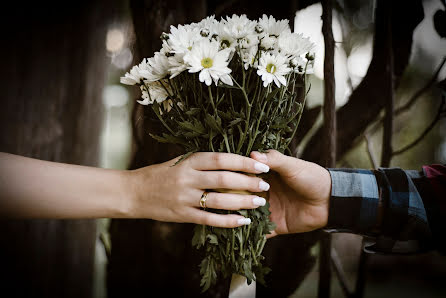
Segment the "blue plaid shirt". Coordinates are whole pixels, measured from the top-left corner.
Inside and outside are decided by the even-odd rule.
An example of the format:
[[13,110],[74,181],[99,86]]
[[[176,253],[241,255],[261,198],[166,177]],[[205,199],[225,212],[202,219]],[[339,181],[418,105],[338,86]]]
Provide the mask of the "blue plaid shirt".
[[[423,171],[407,171],[397,168],[381,168],[377,170],[347,169],[329,169],[332,181],[332,190],[329,211],[328,223],[325,230],[335,232],[347,232],[360,234],[370,237],[373,243],[365,248],[368,252],[379,253],[410,253],[423,252],[435,248],[446,254],[446,242],[439,226],[445,222],[442,218],[446,217],[446,166],[436,165],[432,167],[423,167]],[[431,175],[433,168],[436,175]]]

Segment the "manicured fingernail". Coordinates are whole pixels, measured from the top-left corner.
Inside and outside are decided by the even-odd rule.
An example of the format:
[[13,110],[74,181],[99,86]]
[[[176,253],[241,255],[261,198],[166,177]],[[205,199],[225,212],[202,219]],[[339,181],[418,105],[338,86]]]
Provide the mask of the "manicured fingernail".
[[249,225],[251,223],[251,219],[249,218],[240,218],[242,219],[238,219],[237,223],[240,225]]
[[270,187],[270,185],[264,181],[260,181],[259,184],[259,186],[260,190],[264,191],[268,191]]
[[265,164],[258,162],[256,162],[254,166],[255,170],[266,173],[267,172],[269,171],[269,166],[268,166]]
[[256,206],[264,206],[266,204],[266,200],[264,198],[260,197],[256,197],[254,198],[253,199],[253,204]]

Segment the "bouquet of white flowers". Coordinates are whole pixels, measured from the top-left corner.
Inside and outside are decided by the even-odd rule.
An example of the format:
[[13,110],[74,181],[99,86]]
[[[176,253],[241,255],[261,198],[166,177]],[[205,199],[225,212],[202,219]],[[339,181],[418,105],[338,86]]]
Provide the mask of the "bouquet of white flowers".
[[[311,53],[314,44],[300,34],[292,33],[287,20],[276,20],[265,15],[257,21],[250,20],[244,15],[235,15],[219,21],[211,16],[199,22],[186,25],[171,26],[170,33],[162,33],[162,49],[151,58],[145,59],[122,77],[121,82],[128,85],[139,85],[143,98],[137,102],[143,105],[149,105],[166,130],[159,135],[152,135],[157,141],[176,144],[184,147],[186,153],[180,161],[197,151],[229,152],[247,156],[254,150],[262,151],[273,149],[283,152],[287,149],[296,132],[306,99],[305,75],[312,71],[313,57]],[[232,229],[225,229],[197,225],[192,242],[197,248],[204,247],[206,255],[200,266],[203,290],[207,289],[216,281],[218,273],[226,277],[234,273],[246,276],[248,284],[253,280],[263,281],[263,276],[269,269],[262,266],[262,253],[266,240],[265,236],[275,227],[269,220],[268,205],[252,210],[225,211],[238,213],[253,220],[251,225]]]

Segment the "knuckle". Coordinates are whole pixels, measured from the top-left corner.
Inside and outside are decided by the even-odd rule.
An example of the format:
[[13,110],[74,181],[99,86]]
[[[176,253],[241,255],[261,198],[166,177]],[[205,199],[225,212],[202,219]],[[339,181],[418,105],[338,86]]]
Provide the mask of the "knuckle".
[[255,167],[252,164],[251,160],[247,158],[243,158],[242,161],[242,165],[243,169],[247,170],[251,170]]
[[180,186],[184,186],[187,185],[188,181],[187,175],[182,174],[178,173],[180,174],[176,175],[175,179],[173,180],[175,180],[175,184]]
[[212,221],[210,216],[205,216],[202,221],[203,221],[203,224],[208,226],[212,225]]
[[218,173],[216,177],[217,182],[216,180],[218,186],[223,187],[229,186],[228,185],[229,183],[228,179],[229,180],[227,175],[224,174],[226,173]]
[[216,167],[217,168],[221,168],[223,166],[224,160],[224,155],[222,154],[214,153],[212,157],[212,159]]

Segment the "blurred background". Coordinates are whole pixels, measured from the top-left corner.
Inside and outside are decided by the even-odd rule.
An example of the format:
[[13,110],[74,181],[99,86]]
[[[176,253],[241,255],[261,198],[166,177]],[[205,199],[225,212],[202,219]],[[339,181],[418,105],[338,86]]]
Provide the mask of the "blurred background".
[[[311,86],[303,121],[296,143],[296,156],[321,163],[322,143],[318,139],[322,124],[324,44],[321,15],[322,7],[319,1],[285,1],[278,3],[263,1],[177,1],[93,1],[62,4],[50,3],[4,9],[2,23],[5,39],[2,46],[4,65],[1,122],[1,151],[50,160],[118,169],[134,168],[167,159],[168,155],[144,134],[148,125],[145,112],[134,104],[139,90],[119,84],[119,78],[144,57],[150,57],[160,45],[159,34],[174,24],[198,21],[206,15],[214,14],[218,17],[233,13],[245,13],[252,19],[264,13],[279,18],[288,18],[294,31],[309,37],[316,45],[314,74],[308,76]],[[334,58],[336,90],[335,96],[338,113],[338,167],[373,168],[380,166],[383,137],[382,120],[387,93],[381,80],[388,60],[386,55],[392,53],[394,61],[394,95],[396,111],[403,107],[394,117],[392,144],[395,151],[410,144],[421,135],[425,135],[413,148],[391,157],[389,166],[420,170],[423,164],[446,163],[446,122],[443,117],[434,122],[441,100],[440,82],[446,79],[445,2],[440,0],[409,1],[335,0],[333,14],[333,33],[336,46]],[[153,246],[173,245],[181,240],[158,240],[157,229],[168,227],[168,234],[175,238],[182,228],[145,221],[118,221],[102,219],[94,221],[2,221],[0,231],[2,239],[0,253],[2,263],[0,289],[8,297],[124,297],[151,297],[155,292],[153,284],[171,274],[152,261],[160,256]],[[413,256],[372,255],[367,258],[364,297],[446,297],[446,257],[431,252]],[[315,235],[285,238],[270,247],[271,254],[277,245],[292,250],[284,255],[302,254],[303,261],[291,258],[277,276],[300,276],[286,280],[286,285],[273,281],[269,292],[281,287],[284,291],[257,293],[259,297],[266,296],[317,297],[319,243]],[[338,234],[333,237],[333,246],[344,271],[347,284],[351,287],[355,284],[362,243],[361,235]],[[377,32],[380,10],[384,6],[391,7],[393,42],[391,51],[382,36],[387,32]],[[164,266],[176,267],[189,266],[181,262],[190,250],[185,248]],[[334,274],[331,283],[331,297],[345,297],[337,278]],[[194,264],[183,270],[185,275],[198,271],[198,263]],[[186,289],[178,286],[181,296],[194,296]]]

